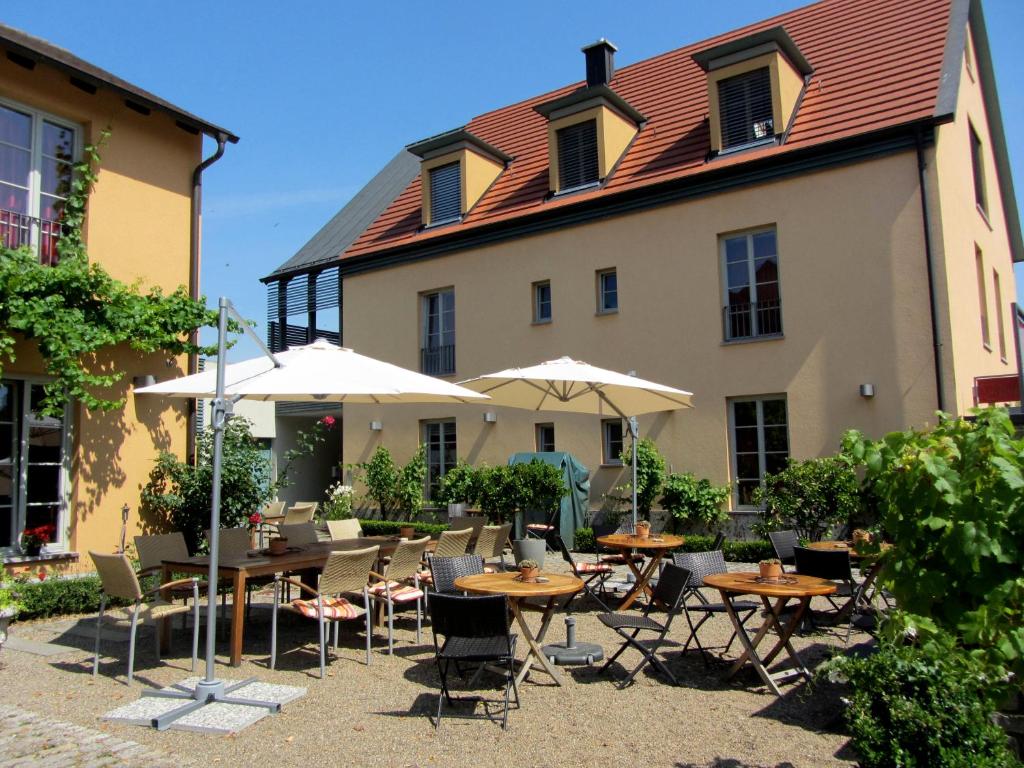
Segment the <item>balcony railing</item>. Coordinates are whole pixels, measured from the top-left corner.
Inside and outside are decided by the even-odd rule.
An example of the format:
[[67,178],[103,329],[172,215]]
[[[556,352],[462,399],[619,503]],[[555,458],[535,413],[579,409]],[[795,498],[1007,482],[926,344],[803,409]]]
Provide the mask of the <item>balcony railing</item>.
[[420,368],[422,373],[435,376],[455,374],[455,345],[441,345],[421,348]]
[[723,308],[725,337],[730,340],[767,336],[782,335],[781,301],[777,299],[763,301],[732,304]]
[[40,263],[53,266],[58,260],[57,243],[61,234],[61,222],[37,218],[18,212],[0,209],[0,245],[9,248],[29,247],[38,254]]

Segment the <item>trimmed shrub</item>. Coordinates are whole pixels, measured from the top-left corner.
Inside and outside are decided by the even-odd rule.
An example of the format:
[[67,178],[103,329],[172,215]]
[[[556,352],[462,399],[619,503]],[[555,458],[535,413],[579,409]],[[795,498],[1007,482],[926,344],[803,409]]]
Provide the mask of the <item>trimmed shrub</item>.
[[[22,583],[15,583],[12,587],[21,605],[21,610],[18,616],[20,620],[38,619],[70,614],[98,613],[100,603],[101,583],[97,574],[75,578],[51,578],[40,582]],[[109,606],[127,605],[128,601],[115,599],[107,602]]]
[[449,525],[401,521],[387,521],[372,519],[360,519],[360,525],[364,534],[368,536],[377,535],[398,535],[400,527],[407,526],[414,526],[417,535],[424,535],[437,536],[442,532],[448,530]]
[[[774,556],[774,552],[770,543],[762,540],[747,541],[743,540],[727,540],[723,545],[723,554],[726,560],[732,562],[740,562],[755,563]],[[586,527],[576,529],[574,550],[583,553],[595,553],[598,547],[593,529]],[[676,551],[691,552],[706,551],[710,549],[714,542],[713,537],[707,536],[695,535],[684,537],[684,544]]]
[[755,532],[766,537],[769,531],[794,528],[800,538],[816,542],[838,523],[847,522],[859,513],[861,506],[860,485],[850,459],[842,455],[797,461],[791,459],[787,467],[776,474],[766,473],[763,486],[754,491],[754,502],[763,507],[759,521],[754,527]]

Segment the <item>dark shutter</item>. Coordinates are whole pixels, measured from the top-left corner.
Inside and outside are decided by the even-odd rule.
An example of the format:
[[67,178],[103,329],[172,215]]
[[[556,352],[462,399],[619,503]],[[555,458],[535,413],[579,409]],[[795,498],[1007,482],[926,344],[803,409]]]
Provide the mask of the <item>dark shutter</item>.
[[559,175],[559,189],[564,190],[596,182],[599,180],[596,121],[590,120],[585,122],[572,125],[557,131]]
[[461,213],[461,178],[459,161],[430,169],[430,194],[431,200],[430,223],[434,224],[457,219]]
[[722,148],[725,149],[774,137],[775,129],[773,120],[772,97],[769,71],[767,67],[718,81],[718,93]]

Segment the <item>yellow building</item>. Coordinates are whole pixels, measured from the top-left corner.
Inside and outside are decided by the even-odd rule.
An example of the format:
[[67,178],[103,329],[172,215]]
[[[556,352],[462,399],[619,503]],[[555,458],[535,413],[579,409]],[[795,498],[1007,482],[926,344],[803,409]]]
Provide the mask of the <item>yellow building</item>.
[[[303,333],[288,326],[293,296],[309,311],[319,280],[340,280],[342,342],[360,352],[453,380],[564,355],[692,391],[695,409],[640,418],[641,435],[654,438],[674,471],[689,471],[733,487],[732,508],[742,518],[764,473],[782,468],[787,460],[833,453],[848,427],[876,435],[933,421],[936,409],[963,414],[975,406],[975,378],[1017,373],[1010,302],[1017,296],[1012,267],[1024,254],[980,2],[965,0],[892,0],[881,15],[869,4],[828,0],[616,70],[613,45],[603,40],[584,49],[587,79],[475,118],[462,128],[413,144],[369,185],[365,199],[320,234],[320,255],[308,263],[291,262],[266,280],[277,299],[278,346]],[[458,458],[497,465],[517,451],[558,449],[573,453],[592,470],[592,508],[625,476],[619,460],[625,426],[620,421],[468,406],[344,407],[343,460],[363,461],[382,443],[402,461],[425,442],[434,478]]]
[[[38,38],[0,24],[0,241],[7,247],[30,245],[44,262],[54,260],[61,208],[61,189],[84,146],[96,142],[102,129],[111,128],[96,186],[89,203],[85,234],[89,256],[118,280],[171,291],[183,285],[199,297],[199,211],[203,136],[214,137],[220,151],[237,137]],[[136,377],[184,375],[190,360],[116,349],[94,364],[100,369],[125,372],[124,378],[103,397],[126,398],[125,408],[107,413],[91,412],[72,402],[61,419],[39,417],[32,412],[45,380],[43,364],[31,343],[19,344],[16,363],[5,366],[0,389],[0,552],[10,566],[71,565],[89,550],[114,551],[120,543],[123,507],[128,506],[127,539],[139,531],[139,497],[158,450],[165,449],[184,455],[188,441],[189,406],[131,396]],[[54,524],[57,534],[39,559],[19,556],[18,541],[25,526]]]

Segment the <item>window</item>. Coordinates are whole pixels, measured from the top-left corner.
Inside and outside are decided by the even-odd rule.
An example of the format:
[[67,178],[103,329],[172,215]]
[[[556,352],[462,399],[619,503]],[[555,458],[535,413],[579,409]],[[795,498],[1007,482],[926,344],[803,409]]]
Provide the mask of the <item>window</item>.
[[439,482],[446,472],[456,464],[457,459],[456,436],[456,425],[454,420],[423,421],[423,440],[426,450],[427,476],[426,499],[432,499],[437,491]]
[[551,294],[551,286],[549,281],[542,281],[533,284],[533,323],[546,323],[551,321],[552,317]]
[[461,171],[459,162],[454,162],[429,170],[430,188],[430,225],[446,223],[458,220],[461,215]]
[[421,296],[422,313],[421,372],[431,375],[449,375],[455,373],[455,312],[454,289],[449,289],[425,294]]
[[597,183],[599,179],[599,171],[596,120],[589,120],[560,129],[556,132],[558,152],[559,191],[565,191]]
[[729,401],[732,436],[732,450],[733,476],[735,480],[735,505],[740,506],[753,506],[753,491],[762,484],[765,473],[776,473],[785,468],[789,454],[786,397],[764,397]]
[[721,246],[725,288],[724,307],[724,332],[726,340],[782,335],[781,305],[776,234],[774,228],[722,238]]
[[53,264],[58,258],[56,245],[59,235],[64,202],[69,192],[78,139],[78,129],[57,119],[23,107],[0,103],[0,243],[9,248],[29,246],[38,252],[42,263]]
[[1003,362],[1007,361],[1006,350],[1006,342],[1003,318],[1001,284],[998,271],[993,270],[993,276],[996,318],[998,344],[1000,357]]
[[973,178],[976,203],[980,211],[987,217],[987,202],[982,146],[981,140],[973,126],[969,124]]
[[989,318],[989,312],[985,282],[985,275],[982,252],[976,246],[976,268],[978,288],[980,320],[983,345],[988,349],[991,349]]
[[774,139],[775,132],[772,101],[771,83],[769,69],[765,67],[721,80],[717,83],[721,131],[721,143],[723,150],[731,149]]
[[619,419],[607,419],[601,421],[603,446],[602,465],[622,466],[621,458],[624,443],[623,436],[623,422]]
[[62,548],[65,511],[66,460],[69,455],[66,417],[41,416],[35,411],[44,395],[43,385],[39,383],[4,379],[0,383],[0,549],[18,547],[22,529],[44,525],[56,526],[53,541],[47,548],[51,550]]
[[551,452],[555,451],[555,429],[553,424],[549,423],[535,424],[536,451],[541,452]]
[[617,282],[617,273],[615,269],[601,270],[597,274],[597,312],[601,314],[617,312],[619,308]]

